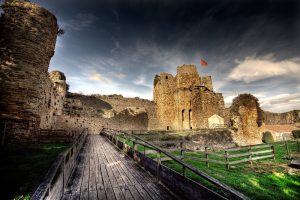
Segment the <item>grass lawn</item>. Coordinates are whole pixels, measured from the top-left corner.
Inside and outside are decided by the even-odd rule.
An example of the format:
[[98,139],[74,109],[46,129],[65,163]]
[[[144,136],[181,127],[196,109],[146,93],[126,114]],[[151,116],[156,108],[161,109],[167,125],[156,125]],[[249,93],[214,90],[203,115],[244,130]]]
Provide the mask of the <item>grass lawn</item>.
[[[230,169],[226,169],[224,165],[211,163],[208,168],[204,162],[191,159],[187,159],[184,161],[195,167],[239,191],[246,195],[252,199],[292,199],[300,199],[300,170],[291,168],[288,165],[291,161],[284,159],[286,152],[284,143],[278,142],[280,143],[274,143],[275,147],[275,160],[269,159],[254,161],[253,164],[245,163],[233,165]],[[190,171],[186,171],[186,175],[190,178],[200,182],[205,185],[216,190],[211,184],[196,175]],[[182,172],[182,166],[173,161],[164,161],[162,164],[178,172]],[[289,145],[290,150],[294,152],[297,151],[296,143]],[[198,153],[197,153],[187,153],[197,157],[204,157]],[[148,157],[155,159],[157,155],[153,154],[147,154]],[[143,151],[143,147],[139,145],[138,150],[142,152]],[[172,154],[179,155],[179,151],[173,151]],[[127,140],[126,143],[132,146],[132,142]],[[150,140],[155,137],[150,136]],[[216,159],[220,159],[217,156]]]
[[44,144],[42,145],[16,146],[18,145],[3,147],[0,148],[0,156],[1,160],[0,169],[0,200],[13,199],[29,199],[32,194],[42,180],[45,175],[58,154],[64,150],[68,146],[65,144]]

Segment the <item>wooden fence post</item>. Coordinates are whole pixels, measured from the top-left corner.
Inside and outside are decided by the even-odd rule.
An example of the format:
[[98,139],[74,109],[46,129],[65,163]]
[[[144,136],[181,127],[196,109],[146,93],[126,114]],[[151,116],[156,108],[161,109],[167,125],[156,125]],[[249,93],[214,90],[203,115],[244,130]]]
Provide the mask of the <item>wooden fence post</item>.
[[275,149],[274,145],[271,146],[273,155],[273,160],[275,160]]
[[206,166],[209,167],[208,156],[207,152],[208,154],[208,147],[205,147],[205,151],[206,155],[205,153],[206,162]]
[[253,163],[252,162],[252,149],[250,145],[248,152],[249,152],[249,162],[251,165],[251,167]]
[[161,153],[158,149],[157,154],[157,182],[159,182],[160,178],[160,172],[161,158]]
[[285,144],[287,155],[288,160],[290,157],[288,146],[288,144],[286,140],[285,139]]
[[297,139],[297,142],[298,152],[300,152],[300,146],[299,139]]
[[136,149],[136,145],[135,141],[131,141],[133,142],[133,158],[135,161],[136,153],[136,151],[135,153]]
[[228,160],[228,155],[229,157],[228,151],[225,151],[225,156],[226,164],[226,168],[229,169],[230,168]]
[[62,196],[64,194],[65,188],[65,173],[64,169],[65,161],[65,155],[62,161],[62,163],[60,167],[62,171],[63,180],[62,191]]
[[[181,159],[183,162],[184,158],[184,153],[183,155],[184,151],[182,148],[180,152],[181,156]],[[185,178],[185,173],[186,169],[184,165],[182,167],[182,173]]]

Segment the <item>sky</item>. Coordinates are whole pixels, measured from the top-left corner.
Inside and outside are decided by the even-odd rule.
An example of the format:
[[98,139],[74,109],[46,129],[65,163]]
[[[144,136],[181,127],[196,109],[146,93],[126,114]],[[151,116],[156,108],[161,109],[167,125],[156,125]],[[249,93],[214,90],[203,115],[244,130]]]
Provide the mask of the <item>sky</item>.
[[[223,93],[226,105],[230,105],[234,97],[242,93],[250,93],[258,97],[261,107],[265,110],[276,112],[283,112],[300,108],[300,1],[296,0],[153,0],[108,0],[31,0],[46,8],[56,15],[60,27],[66,31],[64,35],[58,37],[54,56],[51,61],[49,71],[59,70],[65,73],[71,92],[81,92],[85,94],[121,94],[126,97],[138,97],[152,100],[153,80],[154,76],[162,72],[176,74],[176,67],[185,64],[196,64],[200,75],[211,75],[213,79],[214,91]],[[208,62],[208,67],[200,67],[199,62],[201,58]]]

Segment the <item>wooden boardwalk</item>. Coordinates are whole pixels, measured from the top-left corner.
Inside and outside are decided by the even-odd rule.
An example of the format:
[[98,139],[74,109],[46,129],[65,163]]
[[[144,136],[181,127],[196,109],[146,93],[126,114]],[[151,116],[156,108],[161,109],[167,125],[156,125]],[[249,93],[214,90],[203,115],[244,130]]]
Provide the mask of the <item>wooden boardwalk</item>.
[[160,185],[156,183],[156,179],[151,175],[136,165],[134,161],[127,157],[119,151],[105,138],[99,135],[88,135],[86,141],[80,154],[77,165],[70,179],[62,199],[65,200],[77,199],[84,200],[105,199],[109,200],[130,199],[144,199],[148,200],[161,199],[176,199],[172,196]]

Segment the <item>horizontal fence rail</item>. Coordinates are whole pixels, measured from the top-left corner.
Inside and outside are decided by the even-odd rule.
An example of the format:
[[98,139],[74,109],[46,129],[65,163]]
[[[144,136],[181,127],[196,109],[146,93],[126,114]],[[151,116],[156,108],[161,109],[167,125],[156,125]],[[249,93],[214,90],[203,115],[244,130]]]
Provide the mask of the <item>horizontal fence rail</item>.
[[71,146],[67,150],[60,154],[58,156],[50,168],[48,172],[42,182],[38,187],[31,199],[34,200],[45,200],[43,199],[52,200],[57,200],[61,199],[65,189],[68,180],[76,164],[76,160],[81,149],[85,141],[87,133],[87,129],[84,129],[74,140]]
[[[104,128],[100,133],[106,137],[112,142],[116,145],[146,169],[156,176],[158,181],[162,182],[163,184],[172,189],[178,193],[179,192],[182,197],[192,199],[249,199],[248,197],[236,190],[228,186],[214,178],[199,170],[194,167],[189,165],[167,151],[135,135],[129,133],[117,131],[116,130]],[[214,185],[217,188],[225,193],[227,195],[222,196],[200,184],[186,177],[186,170],[190,171]],[[182,169],[182,174],[168,168],[162,164],[162,155],[163,155],[181,165]],[[153,160],[146,156],[146,148],[156,153],[156,160]],[[143,153],[138,151],[138,145],[142,146],[144,150]],[[133,143],[132,147],[131,147],[125,143],[129,141]]]

